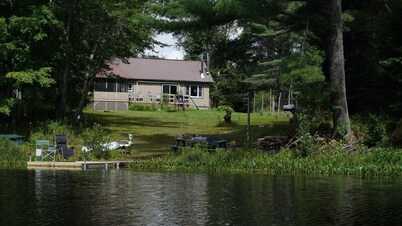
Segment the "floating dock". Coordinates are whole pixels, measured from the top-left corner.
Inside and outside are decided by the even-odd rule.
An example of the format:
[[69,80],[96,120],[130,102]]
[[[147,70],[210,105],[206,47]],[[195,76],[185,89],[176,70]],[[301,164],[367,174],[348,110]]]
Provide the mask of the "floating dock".
[[28,162],[27,163],[27,168],[32,169],[42,168],[45,169],[78,169],[99,168],[118,168],[127,166],[130,162],[126,161],[84,161],[66,162],[44,161],[30,161]]

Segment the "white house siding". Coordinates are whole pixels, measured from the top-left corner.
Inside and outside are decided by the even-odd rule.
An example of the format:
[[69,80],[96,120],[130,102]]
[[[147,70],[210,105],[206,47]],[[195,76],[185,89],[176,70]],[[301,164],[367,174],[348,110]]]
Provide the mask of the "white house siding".
[[[209,109],[210,107],[210,103],[209,86],[206,84],[200,84],[194,83],[196,84],[190,83],[182,83],[184,84],[180,84],[179,89],[182,93],[185,93],[185,86],[190,85],[195,85],[202,86],[203,88],[203,96],[202,98],[196,97],[192,97],[192,99],[199,109]],[[193,104],[191,100],[190,101],[190,106],[193,106]]]
[[128,110],[128,93],[124,92],[101,92],[98,91],[94,92],[94,100],[93,105],[94,109],[99,110]]
[[138,93],[149,94],[160,94],[162,90],[161,85],[163,84],[159,83],[142,82],[138,82],[137,91]]
[[194,104],[200,109],[209,109],[210,103],[209,86],[206,84],[180,83],[180,84],[172,82],[160,82],[132,81],[131,83],[135,85],[133,92],[114,92],[98,91],[94,91],[94,97],[93,108],[99,110],[128,110],[128,106],[129,102],[136,102],[151,103],[158,102],[157,96],[161,97],[162,87],[163,84],[178,84],[178,91],[184,93],[186,85],[198,85],[203,87],[203,98],[193,97],[192,98],[193,101],[189,101],[190,106],[194,106]]
[[109,92],[95,91],[94,94],[94,101],[127,101],[128,99],[128,93],[126,92]]

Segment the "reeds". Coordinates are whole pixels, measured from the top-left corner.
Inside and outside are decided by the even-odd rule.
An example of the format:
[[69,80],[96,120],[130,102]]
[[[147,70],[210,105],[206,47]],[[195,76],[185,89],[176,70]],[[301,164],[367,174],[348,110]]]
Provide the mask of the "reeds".
[[14,144],[10,141],[6,139],[0,139],[0,166],[3,167],[20,167],[25,165],[28,158],[28,157],[24,152],[21,147],[19,147]]
[[133,168],[147,170],[152,169],[162,171],[228,172],[243,173],[272,174],[293,174],[326,175],[402,175],[402,151],[391,149],[378,149],[364,154],[346,153],[348,152],[339,153],[335,152],[329,153],[318,153],[305,157],[295,157],[292,150],[283,150],[277,154],[271,154],[256,150],[225,150],[219,149],[214,153],[210,153],[197,149],[184,149],[180,154],[171,153],[161,158],[135,161],[131,166]]

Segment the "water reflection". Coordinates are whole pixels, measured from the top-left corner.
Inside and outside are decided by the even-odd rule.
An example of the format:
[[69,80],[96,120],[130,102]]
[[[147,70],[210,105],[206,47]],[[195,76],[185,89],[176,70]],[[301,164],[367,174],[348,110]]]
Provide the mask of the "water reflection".
[[134,172],[127,170],[89,170],[85,171],[51,170],[0,170],[0,197],[2,209],[0,213],[0,225],[156,225],[324,225],[395,225],[402,221],[400,213],[402,192],[401,178],[374,178],[364,179],[349,177],[264,176],[155,173]]

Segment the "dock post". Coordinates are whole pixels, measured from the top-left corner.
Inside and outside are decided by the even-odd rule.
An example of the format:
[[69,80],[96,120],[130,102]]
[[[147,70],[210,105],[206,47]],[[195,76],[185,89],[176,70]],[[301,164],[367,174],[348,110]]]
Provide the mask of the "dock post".
[[86,152],[84,152],[84,162],[83,169],[85,172],[86,168]]
[[106,171],[108,168],[108,161],[106,161],[105,166]]
[[118,162],[116,162],[116,168],[119,169],[119,167],[120,163]]

